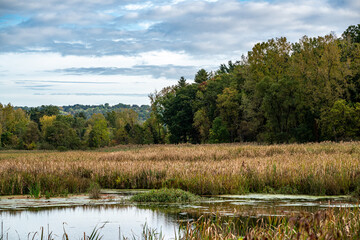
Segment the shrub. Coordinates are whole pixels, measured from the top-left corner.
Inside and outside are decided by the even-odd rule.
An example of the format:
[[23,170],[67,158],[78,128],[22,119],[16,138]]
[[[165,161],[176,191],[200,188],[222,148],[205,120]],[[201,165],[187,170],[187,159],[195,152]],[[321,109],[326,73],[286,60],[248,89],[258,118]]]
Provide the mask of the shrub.
[[40,183],[37,183],[29,187],[29,192],[30,196],[37,199],[40,198],[41,194],[41,190]]
[[89,188],[88,190],[89,194],[89,198],[94,199],[100,199],[101,197],[100,192],[101,194],[101,188],[99,184],[95,182],[96,183],[91,183]]

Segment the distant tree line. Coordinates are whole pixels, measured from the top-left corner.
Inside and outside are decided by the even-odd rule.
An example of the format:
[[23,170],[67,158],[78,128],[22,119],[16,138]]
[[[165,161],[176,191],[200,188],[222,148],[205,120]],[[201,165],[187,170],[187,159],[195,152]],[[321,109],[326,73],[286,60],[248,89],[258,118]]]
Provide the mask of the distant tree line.
[[[150,117],[150,106],[148,105],[140,105],[142,106],[123,104],[121,103],[111,106],[108,103],[101,105],[84,105],[78,104],[66,106],[61,106],[60,109],[60,113],[63,115],[67,115],[72,114],[70,115],[83,114],[88,120],[93,114],[100,113],[104,115],[109,112],[114,111],[121,111],[125,109],[131,109],[138,113],[138,119],[142,122],[143,122]],[[42,110],[40,109],[28,107],[14,107],[17,108],[21,108],[26,111],[31,113],[32,112],[38,112]],[[48,108],[43,108],[46,109]]]
[[157,128],[153,124],[150,118],[144,121],[139,118],[138,113],[131,109],[127,108],[120,110],[103,113],[95,113],[89,118],[82,112],[64,115],[60,108],[56,106],[44,106],[33,108],[27,108],[27,111],[20,108],[14,108],[11,104],[5,105],[0,104],[0,148],[7,149],[55,149],[59,150],[96,148],[120,144],[145,144],[158,143],[156,136],[152,131]]
[[[87,149],[122,144],[197,143],[248,142],[259,142],[276,143],[360,140],[360,24],[348,27],[339,39],[332,34],[321,37],[311,38],[305,36],[296,43],[290,43],[283,37],[256,44],[248,54],[239,61],[222,64],[217,71],[211,73],[202,68],[195,74],[194,83],[188,83],[182,76],[176,85],[167,87],[149,95],[151,102],[151,109],[141,105],[137,112],[120,104],[111,107],[107,104],[96,106],[75,105],[67,107],[45,106],[34,108],[15,108],[9,104],[0,106],[0,147],[5,148],[32,149]],[[139,114],[145,115],[140,121]]]

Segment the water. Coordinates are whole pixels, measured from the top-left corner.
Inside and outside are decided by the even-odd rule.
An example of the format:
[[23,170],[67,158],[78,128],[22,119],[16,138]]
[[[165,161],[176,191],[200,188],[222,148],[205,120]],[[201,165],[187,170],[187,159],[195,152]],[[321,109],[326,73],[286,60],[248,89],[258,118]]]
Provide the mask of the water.
[[160,204],[156,205],[138,204],[132,204],[126,201],[129,193],[119,192],[108,192],[102,200],[91,200],[85,196],[79,196],[66,198],[38,199],[19,199],[6,197],[0,198],[0,220],[4,225],[5,239],[28,239],[28,236],[33,236],[35,231],[40,232],[40,228],[44,226],[44,234],[48,233],[48,227],[56,239],[61,239],[65,229],[71,239],[81,239],[85,231],[88,236],[95,227],[105,225],[101,232],[104,240],[109,239],[113,240],[120,239],[124,236],[132,239],[133,236],[140,238],[145,223],[150,228],[165,235],[165,239],[173,239],[178,232],[180,222],[195,219],[202,215],[215,213],[223,216],[259,218],[265,216],[284,216],[305,211],[312,212],[326,208],[353,207],[358,205],[345,196],[328,197],[289,195],[256,194],[242,195],[225,195],[207,199],[195,204]]
[[48,233],[48,227],[56,239],[60,239],[64,232],[63,227],[68,235],[73,239],[80,239],[83,235],[85,231],[88,236],[96,226],[99,227],[105,224],[104,228],[100,230],[104,240],[122,239],[119,235],[130,238],[134,235],[140,237],[145,223],[152,229],[156,229],[169,238],[173,238],[175,231],[179,228],[175,218],[170,215],[165,214],[157,210],[145,209],[141,209],[135,206],[121,206],[116,205],[112,206],[91,206],[93,207],[84,206],[46,209],[33,211],[29,210],[23,211],[6,211],[0,212],[0,218],[4,225],[4,232],[8,234],[8,239],[18,239],[18,235],[22,239],[28,239],[28,232],[32,237],[35,231],[40,232],[40,228],[44,226],[44,233]]

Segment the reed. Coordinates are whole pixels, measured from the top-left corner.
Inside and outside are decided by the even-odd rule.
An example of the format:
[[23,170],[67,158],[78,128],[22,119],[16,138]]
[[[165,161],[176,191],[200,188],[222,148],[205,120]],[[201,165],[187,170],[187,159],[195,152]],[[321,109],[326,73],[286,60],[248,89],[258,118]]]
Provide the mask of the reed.
[[286,239],[309,240],[322,239],[327,240],[334,239],[360,239],[360,217],[359,208],[341,208],[337,210],[329,208],[328,209],[312,213],[303,213],[289,217],[271,217],[259,219],[257,223],[253,225],[246,223],[234,224],[234,220],[223,221],[219,218],[214,219],[202,217],[196,221],[191,223],[187,223],[184,227],[184,235],[179,239],[184,240],[206,239],[231,240],[243,239],[245,240],[256,239],[271,239],[282,240]]
[[30,196],[37,199],[40,198],[41,194],[41,188],[39,183],[34,184],[36,185],[30,186],[29,191]]
[[132,189],[142,189],[177,188],[201,195],[232,194],[240,194],[252,192],[260,192],[324,195],[352,194],[359,197],[360,189],[360,142],[338,143],[326,143],[306,144],[274,145],[267,146],[246,144],[188,145],[150,145],[113,149],[109,152],[100,151],[36,152],[13,151],[7,152],[0,152],[0,195],[29,194],[31,187],[39,183],[42,193],[48,192],[50,196],[66,193],[85,193],[92,182],[96,182],[103,188]]
[[[50,231],[48,226],[47,234],[46,231],[45,233],[44,227],[40,227],[39,231],[32,232],[27,234],[27,239],[36,240],[54,240],[56,239],[69,240],[71,239],[67,233],[64,226],[63,227],[63,232],[62,236],[58,236],[51,231]],[[83,238],[80,238],[80,240],[101,240],[103,237],[102,233],[101,235],[101,230],[105,227],[105,223],[101,226],[95,226],[90,234],[83,233]],[[5,239],[3,232],[1,232],[0,239],[1,240],[9,240],[8,237]],[[21,240],[19,235],[17,239]],[[2,226],[3,228],[3,224],[2,222]]]

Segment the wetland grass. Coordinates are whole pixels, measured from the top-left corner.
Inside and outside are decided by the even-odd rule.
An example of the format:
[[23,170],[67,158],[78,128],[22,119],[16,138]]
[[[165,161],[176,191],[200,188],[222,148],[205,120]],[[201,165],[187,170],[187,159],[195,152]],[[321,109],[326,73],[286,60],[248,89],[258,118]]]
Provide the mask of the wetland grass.
[[[48,229],[46,234],[44,228],[45,227],[41,227],[39,232],[35,231],[35,232],[28,233],[27,238],[27,239],[36,240],[55,240],[57,235],[50,231],[48,225]],[[101,227],[95,226],[94,228],[90,234],[83,233],[83,237],[79,239],[81,240],[101,240],[103,237],[102,233],[101,235],[101,230],[105,227],[104,223]],[[73,239],[66,233],[65,227],[63,227],[63,233],[61,237],[62,240],[69,240]],[[5,239],[3,231],[3,222],[0,236],[0,240],[9,240],[8,237]],[[20,236],[18,236],[18,239],[21,240]]]
[[29,187],[29,195],[34,198],[36,199],[40,198],[41,194],[41,190],[40,183],[35,183],[35,184]]
[[328,207],[328,209],[319,211],[315,213],[303,213],[289,217],[273,217],[261,218],[253,225],[249,225],[249,222],[236,222],[236,220],[231,220],[223,221],[219,218],[212,219],[210,218],[201,218],[193,223],[188,223],[183,227],[184,231],[184,236],[180,239],[184,240],[203,239],[233,240],[242,239],[270,239],[283,240],[287,239],[308,240],[322,239],[326,240],[341,239],[360,239],[360,217],[359,208],[341,208],[337,210]]
[[100,199],[101,197],[101,189],[99,184],[95,182],[96,183],[91,183],[89,188],[88,190],[89,194],[89,198],[94,199]]
[[267,146],[244,144],[190,145],[160,145],[138,146],[134,148],[129,148],[125,151],[113,149],[111,152],[95,151],[43,152],[38,151],[28,152],[20,151],[0,152],[0,195],[29,194],[31,187],[39,183],[40,191],[52,196],[70,193],[85,193],[89,188],[90,184],[96,182],[103,188],[124,189],[146,189],[177,188],[199,195],[259,193],[305,194],[314,195],[331,195],[350,194],[359,195],[360,177],[360,142],[338,143],[326,143],[306,144],[272,145]]

